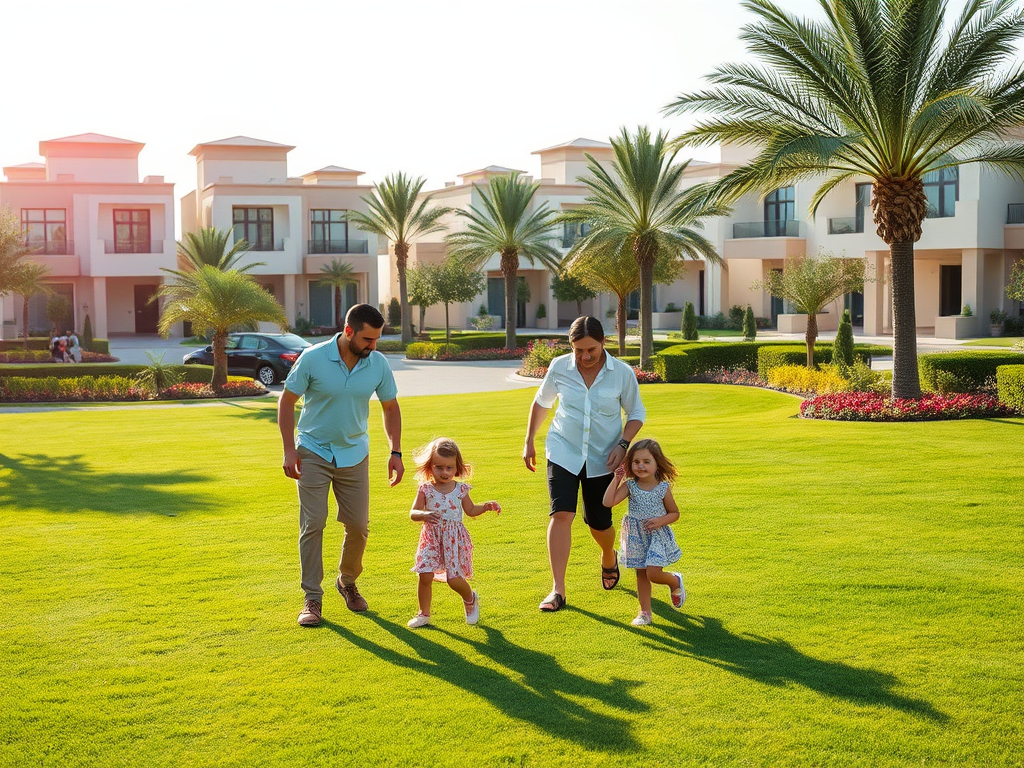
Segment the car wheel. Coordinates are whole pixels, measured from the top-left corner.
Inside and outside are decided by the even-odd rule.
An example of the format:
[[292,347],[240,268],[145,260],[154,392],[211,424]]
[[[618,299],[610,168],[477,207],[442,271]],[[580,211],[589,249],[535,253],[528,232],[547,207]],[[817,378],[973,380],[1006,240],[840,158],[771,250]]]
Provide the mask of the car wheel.
[[276,379],[275,373],[272,367],[267,365],[263,365],[258,368],[256,372],[256,379],[265,386],[269,386],[275,383]]

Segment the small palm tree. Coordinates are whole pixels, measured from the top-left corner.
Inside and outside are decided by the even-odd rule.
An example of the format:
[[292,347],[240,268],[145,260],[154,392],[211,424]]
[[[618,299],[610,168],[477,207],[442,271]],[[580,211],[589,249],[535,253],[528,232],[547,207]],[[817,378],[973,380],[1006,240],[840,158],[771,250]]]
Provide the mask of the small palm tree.
[[420,193],[426,181],[424,177],[413,179],[401,172],[385,178],[376,188],[373,196],[362,198],[369,208],[368,212],[349,211],[347,220],[359,229],[387,239],[394,243],[399,284],[399,294],[401,309],[401,341],[408,344],[412,339],[411,319],[406,272],[410,247],[415,240],[425,235],[442,231],[446,228],[439,220],[452,209],[444,207],[429,207],[432,195],[427,195],[420,199]]
[[29,350],[29,302],[32,297],[40,294],[48,296],[52,295],[52,290],[45,281],[50,272],[49,267],[35,262],[25,261],[20,264],[15,274],[15,281],[12,285],[12,292],[21,295],[23,299],[23,315],[22,320],[25,351]]
[[552,244],[553,212],[545,202],[531,212],[534,196],[540,183],[526,181],[517,173],[491,177],[487,190],[478,189],[483,205],[482,209],[472,205],[466,210],[458,210],[456,214],[468,220],[466,229],[449,235],[446,239],[450,258],[460,259],[469,267],[479,269],[497,252],[500,256],[500,263],[505,285],[505,314],[506,348],[513,351],[516,346],[515,333],[517,274],[521,256],[532,264],[539,261],[555,273],[559,269],[560,254]]
[[178,280],[160,286],[154,297],[166,299],[158,325],[161,335],[166,339],[175,324],[186,321],[191,323],[194,328],[212,336],[214,364],[212,382],[213,389],[222,389],[227,382],[226,340],[231,327],[248,326],[261,321],[272,322],[284,329],[287,323],[283,310],[276,300],[250,276],[235,270],[222,271],[214,266],[205,265],[190,271],[164,270],[174,275]]
[[324,275],[318,280],[319,284],[331,287],[334,300],[335,327],[337,332],[341,332],[344,321],[341,313],[342,291],[348,284],[357,283],[352,265],[333,259],[330,263],[321,267],[320,272]]
[[183,259],[187,268],[197,269],[205,265],[211,266],[223,271],[234,269],[240,272],[245,272],[257,266],[263,266],[264,262],[254,262],[238,268],[237,263],[251,250],[250,244],[244,239],[237,242],[229,249],[228,244],[231,232],[208,226],[193,233],[186,233],[182,240],[177,242],[178,255]]
[[1010,0],[970,0],[944,36],[945,0],[818,0],[825,14],[824,23],[797,19],[769,0],[748,0],[743,4],[759,18],[741,34],[750,51],[764,60],[764,67],[746,63],[722,65],[709,78],[714,88],[679,98],[665,108],[669,113],[701,112],[713,115],[677,139],[679,146],[728,142],[759,147],[757,157],[721,179],[712,191],[727,202],[754,191],[765,194],[803,179],[826,177],[809,202],[812,216],[829,192],[857,177],[873,181],[871,205],[878,234],[890,248],[894,346],[893,397],[916,398],[921,394],[917,357],[914,287],[914,243],[920,238],[928,207],[922,179],[928,173],[978,162],[1021,178],[1024,174],[1024,144],[1005,140],[1006,133],[1024,123],[1024,68],[1019,67],[1014,42],[1024,34],[1024,15]]
[[633,136],[624,127],[619,137],[610,139],[614,152],[613,170],[609,172],[588,154],[590,176],[581,179],[590,191],[584,205],[563,213],[558,220],[566,222],[587,223],[590,229],[575,242],[565,258],[569,265],[584,252],[595,252],[611,260],[625,248],[631,252],[639,268],[641,347],[641,368],[649,369],[653,350],[652,305],[655,264],[661,256],[674,260],[688,257],[721,264],[722,260],[712,243],[697,231],[703,218],[726,215],[729,208],[710,201],[695,189],[683,190],[681,181],[688,162],[674,164],[676,152],[667,150],[667,135],[660,131],[653,139],[647,127],[640,127]]

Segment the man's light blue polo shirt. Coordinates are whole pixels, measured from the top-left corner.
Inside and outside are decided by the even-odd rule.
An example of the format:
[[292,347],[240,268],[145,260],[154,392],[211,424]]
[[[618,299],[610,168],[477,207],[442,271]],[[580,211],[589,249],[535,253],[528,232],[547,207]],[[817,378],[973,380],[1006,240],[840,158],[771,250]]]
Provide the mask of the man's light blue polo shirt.
[[360,359],[350,372],[342,359],[337,344],[339,333],[330,340],[307,348],[292,367],[284,386],[290,392],[304,398],[298,425],[297,445],[311,451],[327,461],[334,461],[336,467],[354,467],[369,455],[368,425],[370,396],[375,393],[382,403],[397,398],[397,386],[388,362],[380,352],[373,351],[368,358]]

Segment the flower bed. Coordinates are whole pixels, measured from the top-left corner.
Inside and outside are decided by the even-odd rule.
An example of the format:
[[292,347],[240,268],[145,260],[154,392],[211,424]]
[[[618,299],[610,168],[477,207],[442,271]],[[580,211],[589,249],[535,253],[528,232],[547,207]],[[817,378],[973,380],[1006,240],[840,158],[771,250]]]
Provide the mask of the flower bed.
[[0,402],[58,403],[69,402],[119,402],[253,396],[265,394],[267,390],[260,384],[251,380],[231,381],[217,393],[208,383],[181,383],[168,388],[158,396],[147,386],[132,377],[120,376],[81,376],[77,377],[50,377],[40,378],[0,377]]
[[943,395],[936,393],[927,393],[920,399],[896,399],[877,393],[846,392],[822,395],[804,401],[801,405],[801,415],[806,418],[849,421],[876,421],[880,422],[905,421],[944,420],[976,418],[1004,417],[1017,415],[1015,411],[992,396],[971,394]]
[[158,399],[172,400],[217,398],[228,397],[253,396],[261,395],[267,392],[266,388],[254,381],[230,381],[217,392],[209,383],[181,383],[173,385],[164,390]]
[[[662,383],[663,380],[656,371],[645,371],[636,366],[631,366],[640,384],[658,383]],[[525,368],[518,371],[518,374],[525,377],[543,379],[547,372],[547,367],[541,367]]]
[[470,361],[493,360],[505,360],[522,359],[527,353],[527,347],[518,347],[514,350],[510,350],[503,348],[472,349],[451,353],[441,352],[435,359],[442,361]]
[[[52,355],[49,350],[31,350],[14,350],[0,351],[0,363],[58,364],[53,362]],[[118,362],[118,359],[107,354],[98,353],[82,350],[82,363]]]

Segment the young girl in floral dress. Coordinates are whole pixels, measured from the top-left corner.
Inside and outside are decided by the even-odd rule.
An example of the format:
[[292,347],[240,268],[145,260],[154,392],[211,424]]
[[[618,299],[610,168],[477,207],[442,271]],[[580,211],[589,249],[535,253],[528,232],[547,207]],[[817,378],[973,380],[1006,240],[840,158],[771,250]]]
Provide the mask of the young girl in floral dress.
[[632,622],[635,627],[652,624],[651,601],[652,583],[669,586],[672,606],[679,610],[686,599],[682,575],[677,572],[665,572],[664,568],[677,562],[682,555],[669,525],[679,519],[679,511],[670,489],[670,483],[678,475],[675,466],[665,455],[656,441],[643,438],[629,448],[623,465],[617,468],[602,501],[606,507],[613,507],[629,496],[628,512],[622,522],[620,540],[624,567],[636,569],[640,612]]
[[416,454],[417,478],[422,481],[410,514],[411,520],[423,523],[413,571],[419,574],[418,591],[419,612],[407,623],[410,628],[418,628],[430,624],[433,580],[445,582],[463,598],[467,624],[476,624],[479,617],[479,596],[471,587],[467,579],[472,577],[472,541],[462,521],[463,513],[473,518],[489,511],[500,513],[501,507],[495,500],[476,505],[469,497],[470,486],[457,480],[469,478],[472,469],[463,459],[457,444],[451,439],[442,437],[436,439]]

